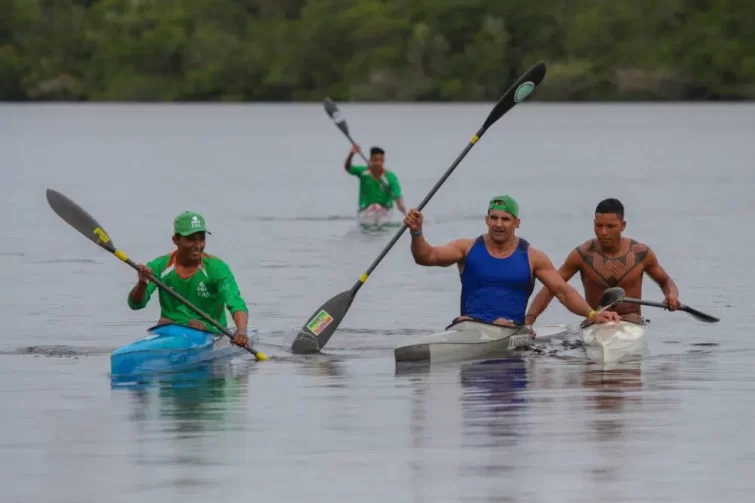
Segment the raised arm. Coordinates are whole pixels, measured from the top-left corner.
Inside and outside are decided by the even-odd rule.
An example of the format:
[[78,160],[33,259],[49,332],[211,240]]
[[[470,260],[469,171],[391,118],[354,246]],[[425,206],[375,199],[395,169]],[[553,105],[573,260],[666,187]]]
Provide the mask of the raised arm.
[[541,251],[536,249],[530,248],[533,270],[534,274],[544,285],[568,310],[577,315],[584,317],[593,322],[597,323],[616,322],[620,321],[619,315],[612,311],[603,311],[599,313],[593,310],[587,302],[574,288],[569,285],[554,267],[548,257]]
[[420,265],[446,267],[457,263],[464,259],[469,248],[470,248],[474,240],[466,239],[461,239],[453,241],[444,246],[432,246],[425,240],[422,230],[422,222],[423,218],[421,213],[415,209],[411,209],[408,213],[404,221],[411,233],[411,252],[415,262]]
[[352,174],[352,161],[354,154],[359,152],[359,147],[357,146],[353,146],[349,152],[346,159],[344,164],[344,168],[347,173]]
[[679,292],[676,284],[671,278],[660,264],[655,253],[649,248],[648,253],[645,258],[646,263],[645,267],[645,271],[660,287],[665,297],[665,302],[671,311],[677,309],[681,306],[678,299]]
[[[525,318],[525,323],[530,325],[534,324],[538,317],[543,313],[550,303],[554,295],[548,288],[543,287],[534,298]],[[572,250],[567,256],[566,260],[558,270],[559,274],[566,283],[579,271],[581,263],[581,258],[576,250]]]
[[456,264],[464,259],[469,248],[471,247],[473,240],[469,239],[459,239],[442,246],[432,246],[425,240],[423,235],[416,236],[412,235],[411,251],[416,264],[427,266],[447,267]]

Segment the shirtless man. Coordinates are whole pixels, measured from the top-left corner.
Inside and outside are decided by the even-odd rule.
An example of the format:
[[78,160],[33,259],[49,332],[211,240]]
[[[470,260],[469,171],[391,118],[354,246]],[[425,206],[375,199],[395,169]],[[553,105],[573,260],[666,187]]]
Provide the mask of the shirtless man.
[[[602,200],[596,207],[594,221],[594,230],[596,238],[589,240],[572,250],[558,271],[566,282],[579,271],[587,301],[593,309],[597,309],[604,290],[610,287],[622,287],[627,297],[642,298],[642,284],[644,273],[648,274],[660,287],[665,297],[664,303],[670,311],[680,308],[677,286],[661,266],[654,252],[646,245],[626,237],[622,237],[622,233],[625,229],[624,208],[620,201],[613,198]],[[536,295],[525,317],[525,323],[532,324],[548,306],[553,296],[547,285]],[[641,305],[620,303],[608,308],[617,312],[623,320],[644,324],[641,314]]]

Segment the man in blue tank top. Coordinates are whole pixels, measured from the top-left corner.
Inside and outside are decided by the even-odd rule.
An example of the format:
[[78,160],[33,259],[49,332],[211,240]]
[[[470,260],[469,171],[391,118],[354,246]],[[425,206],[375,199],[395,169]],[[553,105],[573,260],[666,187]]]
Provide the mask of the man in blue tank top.
[[485,220],[489,232],[476,238],[455,240],[444,246],[432,246],[425,240],[422,230],[423,215],[415,209],[411,209],[404,220],[411,233],[411,254],[418,265],[447,267],[457,263],[462,286],[461,291],[460,316],[455,321],[470,319],[506,326],[523,325],[528,301],[534,287],[535,278],[541,281],[571,313],[585,317],[594,323],[619,322],[618,314],[609,311],[596,312],[576,290],[564,281],[545,253],[529,245],[527,241],[515,235],[520,223],[518,203],[509,195],[494,197],[489,203]]

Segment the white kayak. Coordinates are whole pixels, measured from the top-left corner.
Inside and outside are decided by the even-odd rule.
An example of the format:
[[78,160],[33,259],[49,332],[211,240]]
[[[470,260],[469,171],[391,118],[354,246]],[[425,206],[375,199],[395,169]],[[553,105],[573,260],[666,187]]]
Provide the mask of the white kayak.
[[465,360],[484,357],[486,358],[500,353],[507,353],[537,341],[567,334],[569,328],[565,325],[548,325],[534,328],[538,338],[533,339],[529,327],[507,327],[476,321],[464,320],[451,325],[443,331],[426,336],[394,349],[395,363],[412,362],[441,362]]
[[372,204],[357,213],[357,220],[360,226],[370,228],[381,228],[392,223],[393,212],[393,208],[386,208],[378,204]]
[[581,328],[582,343],[588,359],[605,363],[614,362],[625,356],[642,354],[647,346],[645,334],[648,322],[638,323],[623,320],[619,323],[593,324]]

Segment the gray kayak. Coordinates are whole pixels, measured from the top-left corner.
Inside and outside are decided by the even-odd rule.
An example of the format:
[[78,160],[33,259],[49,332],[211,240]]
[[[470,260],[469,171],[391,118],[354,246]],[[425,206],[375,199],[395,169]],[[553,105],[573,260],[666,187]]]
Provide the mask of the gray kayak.
[[450,325],[444,331],[425,336],[395,348],[394,353],[396,363],[409,362],[442,362],[472,359],[510,352],[518,348],[525,347],[534,342],[568,334],[568,325],[547,325],[534,328],[538,338],[533,339],[528,326],[506,327],[477,321],[465,320]]

